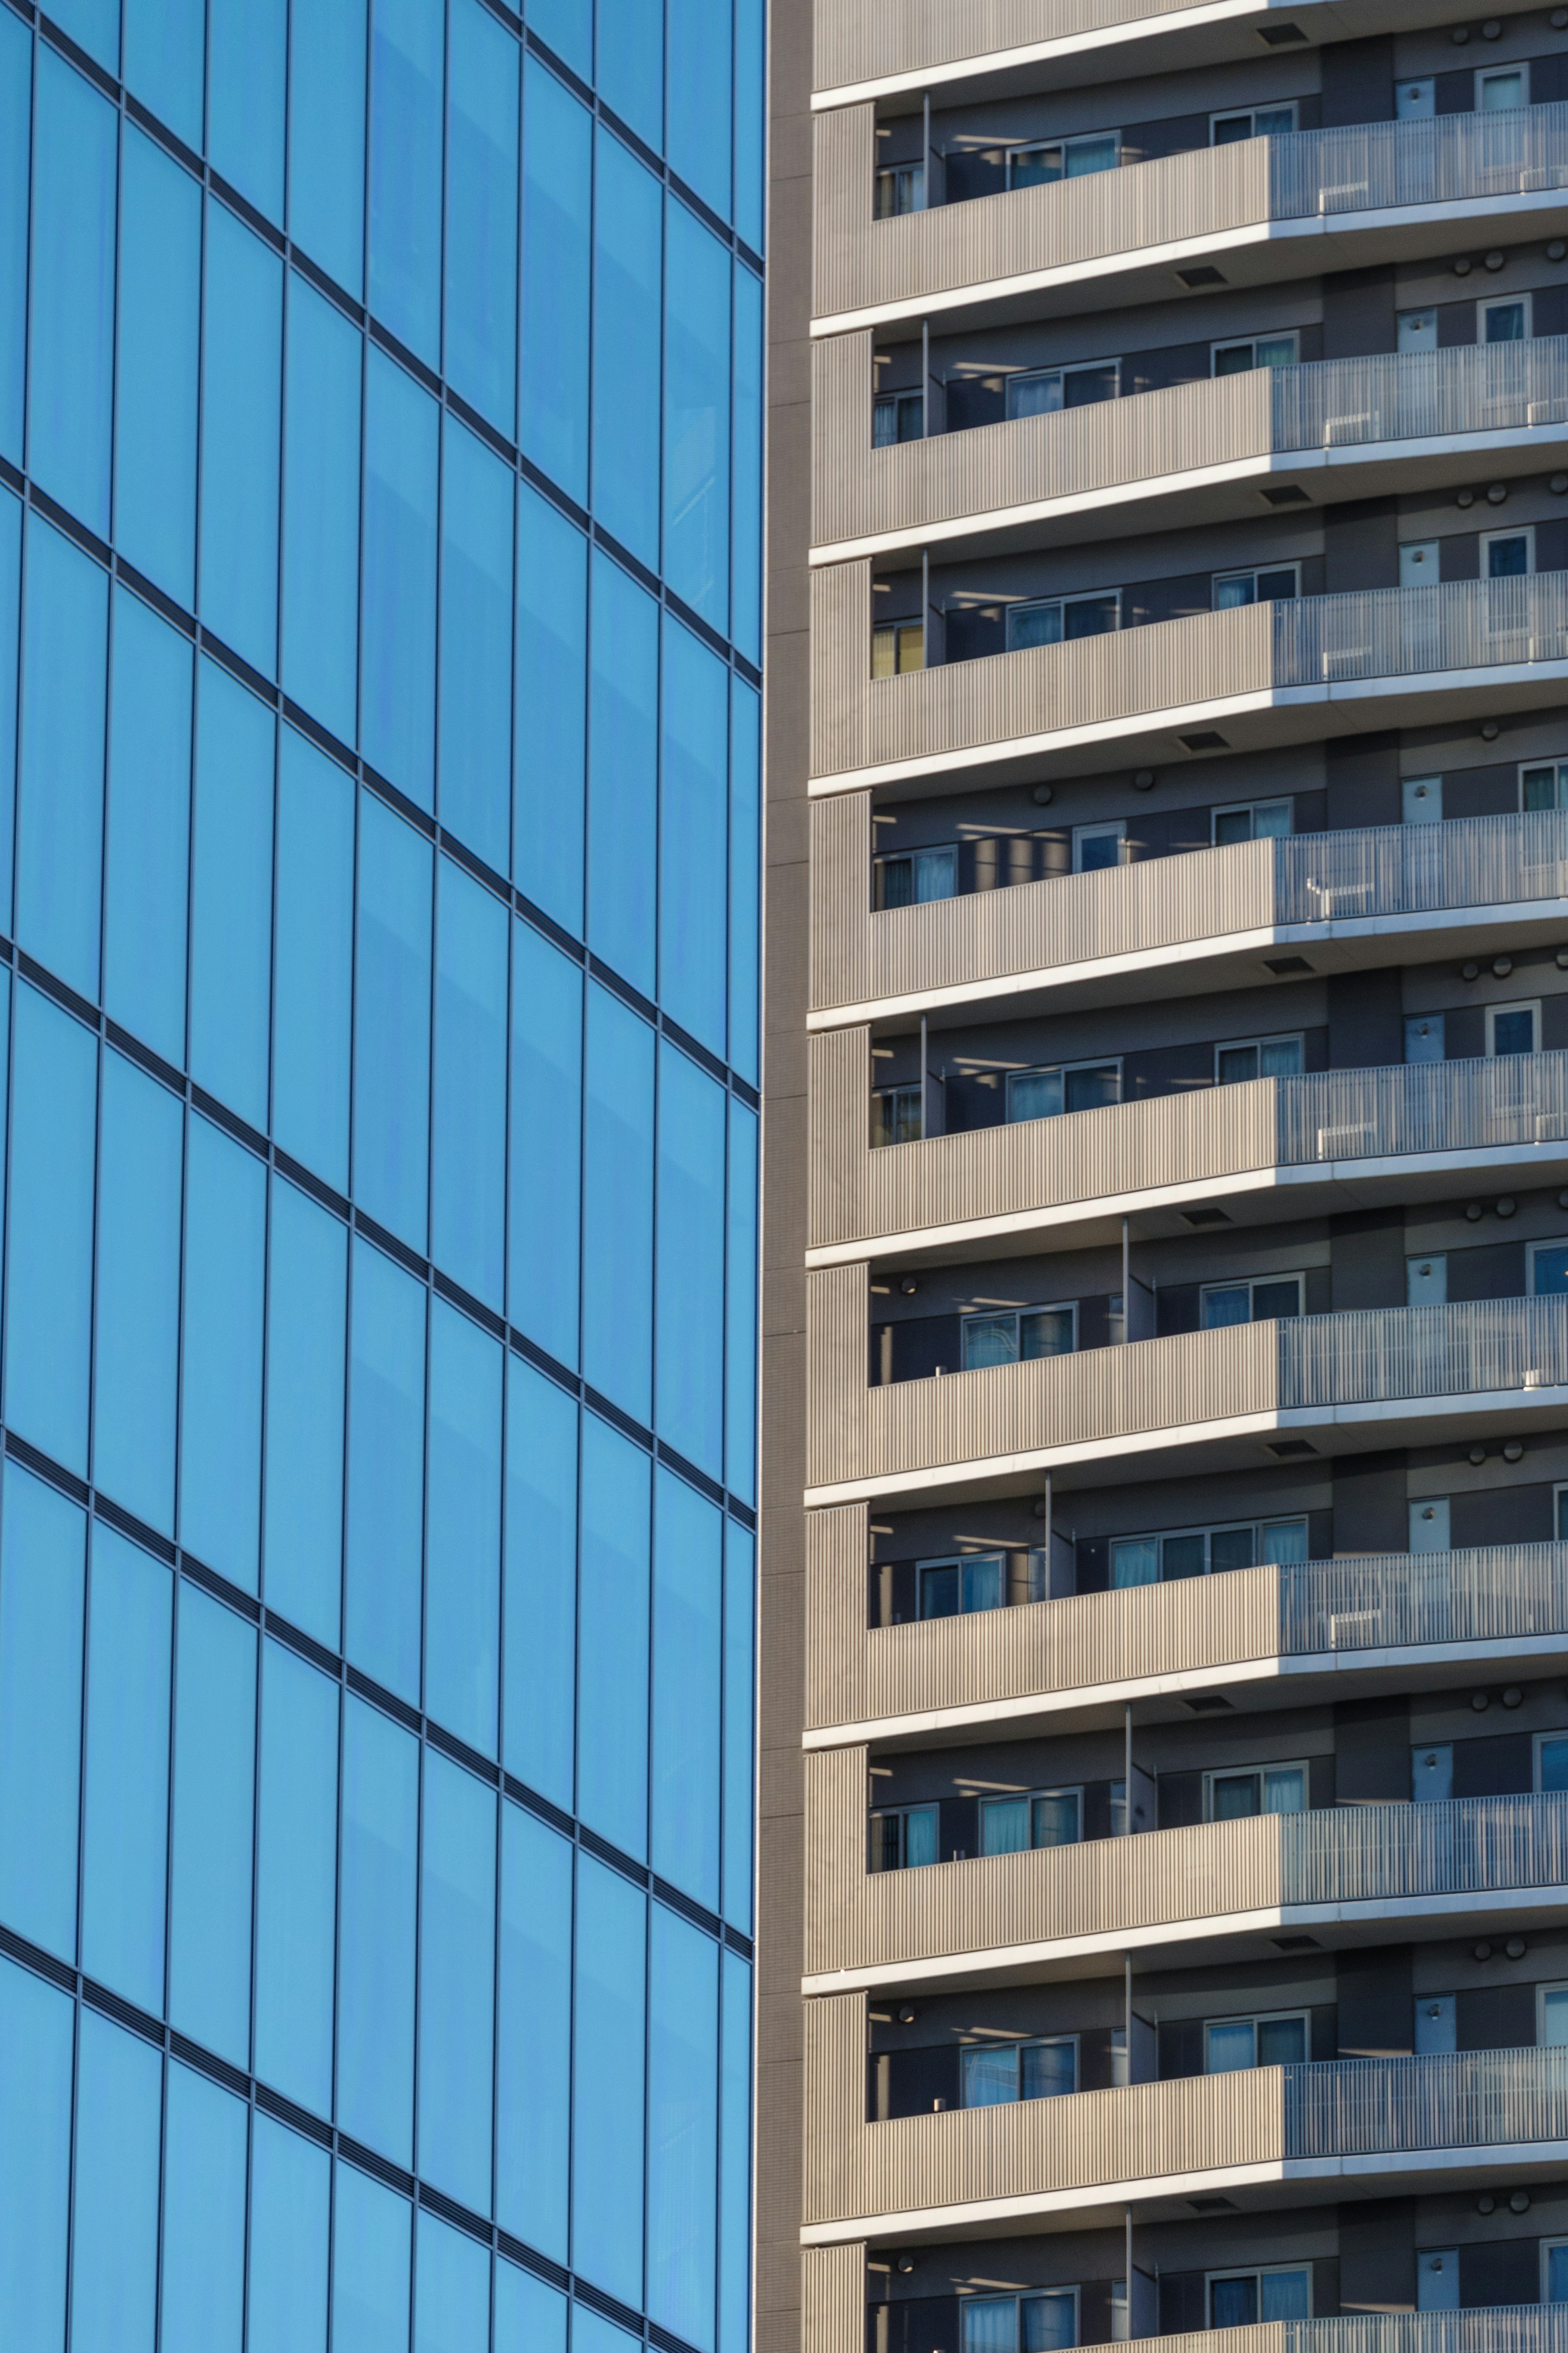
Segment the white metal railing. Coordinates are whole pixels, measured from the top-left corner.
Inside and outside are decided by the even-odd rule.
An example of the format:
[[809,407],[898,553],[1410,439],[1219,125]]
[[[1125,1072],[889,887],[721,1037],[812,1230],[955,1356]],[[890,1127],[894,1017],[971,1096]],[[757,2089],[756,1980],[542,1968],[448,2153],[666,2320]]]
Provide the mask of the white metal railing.
[[1559,1885],[1568,1888],[1568,1797],[1555,1792],[1433,1802],[1355,1805],[1279,1817],[1281,1901],[1289,1905],[1333,1905]]
[[1469,1644],[1568,1633],[1568,1543],[1549,1542],[1419,1554],[1369,1556],[1285,1565],[1279,1567],[1279,1648],[1281,1655],[1307,1655],[1436,1644]]
[[1392,2058],[1352,2059],[1285,2068],[1286,2153],[1290,2156],[1323,2157],[1568,2141],[1568,2047],[1548,2047]]
[[1487,429],[1535,427],[1568,418],[1568,337],[1554,336],[1520,343],[1341,359],[1279,369],[1270,373],[1271,441],[1274,450],[1284,453],[1367,443],[1459,436]]
[[1356,125],[1283,135],[1269,140],[1269,191],[1271,216],[1279,219],[1463,201],[1568,186],[1568,106],[1553,105]]
[[1342,1312],[1280,1322],[1275,1326],[1279,1356],[1279,1396],[1281,1408],[1321,1408],[1427,1398],[1552,1388],[1568,1383],[1568,1297],[1546,1297]]
[[1434,2312],[1368,2313],[1194,2332],[1135,2340],[1135,2353],[1568,2353],[1568,2306],[1530,2305]]

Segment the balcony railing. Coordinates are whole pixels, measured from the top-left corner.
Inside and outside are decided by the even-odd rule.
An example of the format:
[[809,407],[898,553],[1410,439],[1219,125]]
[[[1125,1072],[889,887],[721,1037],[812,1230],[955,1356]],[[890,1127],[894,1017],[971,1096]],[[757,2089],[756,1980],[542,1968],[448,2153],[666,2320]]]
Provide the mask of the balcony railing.
[[876,108],[869,101],[817,116],[816,125],[816,213],[814,312],[823,322],[866,311],[891,311],[1044,279],[1053,270],[1110,263],[1177,247],[1212,248],[1237,231],[1309,221],[1510,198],[1522,205],[1568,185],[1568,105],[1557,103],[1510,111],[1343,127],[1198,149],[1090,175],[875,221],[872,216]]
[[948,2207],[1042,2208],[1085,2189],[1136,2185],[1151,2196],[1160,2184],[1259,2169],[1264,2179],[1315,2159],[1388,2158],[1426,2152],[1554,2151],[1568,2139],[1568,2047],[1546,2047],[1388,2059],[1352,2059],[1186,2078],[984,2108],[950,2110],[879,2124],[864,2123],[864,2000],[852,1996],[809,2004],[805,2063],[809,2131],[805,2196],[807,2224],[888,2215],[931,2215]]
[[[1547,1297],[1344,1312],[1200,1332],[871,1388],[868,1386],[868,1278],[864,1265],[817,1270],[808,1276],[809,1481],[814,1489],[890,1487],[923,1474],[1044,1466],[1058,1451],[1119,1441],[1194,1440],[1205,1428],[1259,1431],[1283,1413],[1316,1414],[1452,1398],[1523,1405],[1568,1386],[1568,1297]],[[829,1491],[812,1497],[818,1504],[850,1499]]]
[[1274,1566],[885,1627],[867,1627],[867,1512],[848,1504],[816,1516],[810,1534],[806,1723],[814,1731],[1017,1705],[1047,1695],[1168,1688],[1251,1664],[1355,1662],[1359,1654],[1454,1646],[1500,1648],[1568,1635],[1568,1543],[1506,1546],[1423,1555],[1396,1554]]
[[820,342],[815,354],[815,543],[911,535],[1009,510],[1027,510],[1142,482],[1168,481],[1252,458],[1445,441],[1568,424],[1568,338],[1329,361],[1196,382],[1073,409],[868,449],[872,337],[868,332]]
[[962,1231],[1005,1219],[1011,1229],[1076,1208],[1187,1199],[1205,1188],[1242,1191],[1248,1175],[1271,1180],[1281,1170],[1319,1171],[1326,1182],[1347,1164],[1502,1153],[1524,1159],[1523,1182],[1568,1149],[1568,1052],[1321,1072],[1247,1082],[877,1147],[868,1143],[868,1033],[858,1029],[811,1039],[812,1139],[809,1159],[809,1244],[814,1250]]
[[1551,1794],[1342,1808],[1144,1832],[1127,1837],[882,1873],[867,1872],[867,1752],[858,1746],[806,1754],[807,1974],[869,1974],[962,1958],[1170,1937],[1305,1917],[1313,1911],[1451,1896],[1499,1905],[1533,1891],[1568,1890],[1568,1796]]
[[1256,711],[1275,698],[1312,705],[1340,690],[1426,681],[1434,688],[1476,673],[1568,661],[1568,573],[1303,597],[1198,615],[872,680],[867,632],[853,617],[870,605],[869,564],[821,566],[813,576],[813,775],[822,778],[866,768],[893,773],[917,763],[970,765],[990,756],[1018,756],[1086,731],[1125,730],[1131,723],[1182,712],[1219,719],[1232,704]]

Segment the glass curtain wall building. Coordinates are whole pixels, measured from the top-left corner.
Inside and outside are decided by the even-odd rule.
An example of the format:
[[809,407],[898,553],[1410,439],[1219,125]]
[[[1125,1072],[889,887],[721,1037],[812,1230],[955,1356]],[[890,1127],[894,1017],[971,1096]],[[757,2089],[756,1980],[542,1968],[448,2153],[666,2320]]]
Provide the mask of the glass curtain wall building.
[[0,934],[5,1083],[0,1528],[0,2341],[15,2353],[511,2353],[518,2348],[742,2353],[749,2300],[758,956],[762,0],[6,0],[0,6]]

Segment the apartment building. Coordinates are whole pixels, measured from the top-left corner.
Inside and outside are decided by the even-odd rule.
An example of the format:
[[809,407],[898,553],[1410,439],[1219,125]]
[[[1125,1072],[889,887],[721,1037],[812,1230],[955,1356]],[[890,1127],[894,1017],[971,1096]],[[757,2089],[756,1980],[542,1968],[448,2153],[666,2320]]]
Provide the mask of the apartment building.
[[1022,2353],[1173,2335],[1271,2349],[1552,2346],[1568,2327],[1568,7],[1456,18],[1420,0],[1190,8],[1118,0],[843,0],[774,39],[773,249],[801,256],[773,280],[765,1451],[760,2330],[770,2353]]

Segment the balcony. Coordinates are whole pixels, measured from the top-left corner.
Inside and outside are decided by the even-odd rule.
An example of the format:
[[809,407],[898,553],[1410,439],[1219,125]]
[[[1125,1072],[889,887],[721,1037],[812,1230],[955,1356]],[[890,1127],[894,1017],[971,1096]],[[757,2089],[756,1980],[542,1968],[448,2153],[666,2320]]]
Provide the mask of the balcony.
[[826,794],[985,769],[991,781],[1087,774],[1149,760],[1184,762],[1194,751],[1256,750],[1340,733],[1415,723],[1432,725],[1528,707],[1568,683],[1568,573],[1311,596],[1200,615],[874,680],[870,674],[870,563],[820,567],[812,576],[812,791]]
[[964,1615],[876,1627],[867,1626],[868,1513],[860,1504],[816,1515],[808,1531],[807,1746],[875,1737],[904,1740],[967,1727],[1054,1728],[1068,1712],[1251,1683],[1253,1704],[1296,1705],[1350,1694],[1357,1681],[1411,1666],[1428,1675],[1458,1663],[1513,1662],[1558,1652],[1568,1631],[1568,1544],[1523,1545],[1415,1556],[1397,1554],[1266,1566],[1119,1591],[1092,1592]]
[[1333,2182],[1375,2175],[1379,2195],[1458,2174],[1457,2185],[1481,2180],[1501,2165],[1537,2177],[1568,2158],[1568,2049],[1549,2047],[1402,2058],[1302,2063],[868,2124],[864,2120],[865,2001],[854,1995],[808,2004],[805,2056],[807,2112],[814,2119],[805,2161],[805,2242],[821,2244],[891,2227],[911,2235],[1028,2221],[1077,2228],[1109,2207],[1223,2190],[1264,2192],[1247,2203],[1310,2202]]
[[843,560],[869,551],[944,546],[989,547],[1026,528],[1035,545],[1094,530],[1169,528],[1257,513],[1259,484],[1308,490],[1319,501],[1464,483],[1479,466],[1498,474],[1550,465],[1568,427],[1568,338],[1333,361],[1217,378],[882,448],[869,448],[872,338],[868,332],[818,342],[814,353],[814,539],[818,561]]
[[808,1507],[879,1496],[972,1498],[1022,1490],[1047,1471],[1142,1477],[1256,1466],[1274,1451],[1331,1452],[1348,1445],[1441,1444],[1458,1437],[1527,1428],[1568,1410],[1568,1297],[1520,1298],[1456,1305],[1351,1311],[1215,1329],[876,1387],[868,1386],[868,1282],[863,1264],[808,1274],[807,1346],[809,1396]]
[[1139,1216],[1141,1234],[1184,1233],[1182,1207],[1225,1201],[1234,1220],[1297,1217],[1451,1195],[1454,1187],[1483,1183],[1488,1173],[1531,1186],[1568,1185],[1568,1055],[1563,1052],[1313,1073],[1215,1087],[873,1148],[868,1143],[869,1033],[860,1029],[814,1038],[810,1044],[809,1264],[820,1267],[896,1250],[900,1257],[993,1242],[1005,1249],[1072,1247],[1116,1239],[1122,1216]]
[[870,796],[859,794],[817,802],[813,810],[812,1024],[816,1028],[987,1003],[1014,1011],[1141,999],[1156,972],[1163,987],[1178,973],[1184,993],[1255,982],[1261,955],[1312,949],[1319,972],[1386,959],[1392,932],[1404,962],[1465,952],[1468,934],[1534,923],[1542,940],[1559,935],[1568,881],[1568,814],[1536,812],[1259,839],[892,909],[872,910]]
[[1153,161],[877,221],[872,218],[876,108],[869,101],[816,116],[813,312],[817,333],[929,317],[973,326],[1011,316],[1168,299],[1178,290],[1177,269],[1223,264],[1226,282],[1245,285],[1452,251],[1458,207],[1473,236],[1549,236],[1568,224],[1568,104],[1360,125],[1195,149]]
[[949,1985],[1074,1973],[1094,1957],[1184,1946],[1184,1963],[1217,1957],[1248,1937],[1266,1954],[1281,1928],[1349,1942],[1380,1933],[1390,1911],[1470,1929],[1558,1917],[1568,1896],[1568,1797],[1550,1794],[1354,1806],[1200,1825],[878,1873],[867,1871],[867,1752],[858,1746],[806,1754],[806,1848],[809,1873],[805,1968],[807,1992],[940,1981]]

